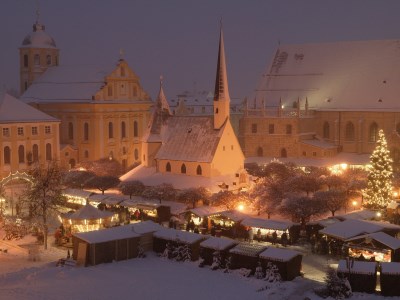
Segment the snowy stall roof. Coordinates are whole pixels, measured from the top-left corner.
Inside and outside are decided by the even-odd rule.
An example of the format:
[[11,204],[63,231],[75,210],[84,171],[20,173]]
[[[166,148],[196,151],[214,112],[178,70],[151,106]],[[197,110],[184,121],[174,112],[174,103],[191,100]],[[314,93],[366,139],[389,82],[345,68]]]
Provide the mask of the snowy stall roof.
[[141,208],[146,209],[150,208],[155,209],[161,206],[166,206],[170,207],[171,214],[176,215],[178,215],[182,213],[187,209],[187,205],[186,204],[170,201],[162,201],[160,204],[160,201],[155,199],[147,199],[140,197],[136,196],[131,199],[129,199],[129,198],[121,202],[119,205],[126,207],[137,208]]
[[166,240],[183,242],[184,243],[191,244],[202,240],[207,238],[206,236],[190,232],[173,229],[169,229],[165,228],[155,232],[153,237],[161,238]]
[[115,227],[93,231],[77,233],[73,235],[80,239],[81,239],[91,244],[94,244],[106,242],[131,238],[140,237],[140,234],[132,230],[133,226],[119,226]]
[[179,174],[165,173],[158,173],[155,167],[145,167],[144,165],[140,165],[127,173],[120,177],[120,180],[123,181],[140,180],[144,185],[149,186],[156,186],[165,183],[172,184],[174,188],[179,189],[196,188],[200,186],[204,187],[208,189],[212,192],[217,192],[221,191],[220,184],[224,183],[228,185],[230,189],[236,188],[235,187],[232,182],[237,182],[237,178],[233,174],[214,177],[210,178],[202,176],[191,176]]
[[216,214],[220,212],[225,211],[226,208],[224,207],[205,206],[204,206],[200,206],[202,207],[198,207],[187,210],[187,212],[190,212],[195,215],[201,217],[205,217]]
[[301,255],[301,253],[297,251],[287,249],[270,247],[259,254],[260,258],[273,259],[271,260],[286,262],[299,255]]
[[200,246],[216,250],[224,250],[230,247],[238,244],[238,242],[234,240],[228,238],[222,237],[211,237],[213,236],[209,237],[204,241],[200,243]]
[[376,217],[376,212],[371,210],[365,209],[361,210],[355,211],[345,214],[337,215],[336,218],[340,220],[353,219],[364,220],[368,220],[372,219]]
[[48,122],[60,122],[59,120],[40,111],[10,95],[0,90],[0,123],[13,123]]
[[100,201],[101,203],[109,205],[117,205],[121,203],[122,202],[127,199],[127,197],[123,195],[113,194],[107,194],[108,196]]
[[75,212],[71,214],[65,214],[60,216],[63,218],[74,220],[87,220],[100,219],[112,217],[114,213],[106,211],[102,211],[87,203],[87,204]]
[[225,211],[219,212],[214,215],[220,215],[231,220],[235,222],[239,222],[243,220],[249,216],[236,210],[227,210]]
[[103,194],[105,195],[101,194],[93,193],[88,197],[89,202],[90,201],[98,202],[103,203],[101,202],[105,200],[105,199],[109,197],[109,194]]
[[65,189],[63,192],[64,195],[69,196],[85,198],[85,199],[89,197],[94,192],[78,189]]
[[228,251],[231,253],[232,253],[249,256],[254,257],[256,257],[268,247],[262,245],[253,243],[254,244],[244,243],[240,243],[233,248]]
[[319,225],[323,227],[327,227],[331,225],[342,221],[334,217],[330,217],[328,218],[309,222],[308,224],[313,225]]
[[348,273],[350,270],[350,273],[361,274],[366,274],[371,275],[376,273],[377,265],[377,263],[375,262],[354,261],[349,262],[350,266],[353,262],[353,266],[348,269],[347,266],[347,261],[345,260],[340,260],[338,264],[338,268],[337,271],[339,272]]
[[300,97],[302,108],[307,98],[309,109],[322,110],[344,110],[365,111],[372,110],[400,111],[397,94],[400,94],[400,86],[396,83],[400,81],[400,75],[397,71],[400,67],[400,62],[398,51],[400,40],[371,40],[367,41],[349,41],[341,42],[279,45],[274,57],[261,78],[256,93],[258,106],[262,105],[263,98],[267,107],[278,107],[280,99],[285,107],[290,107]]
[[352,219],[349,219],[342,222],[336,223],[318,231],[323,234],[337,238],[342,240],[346,240],[353,237],[365,234],[370,233],[381,231],[388,228],[396,228],[400,229],[400,227],[392,224],[380,222],[365,221]]
[[295,223],[288,221],[279,220],[263,219],[259,218],[247,217],[240,223],[245,226],[261,228],[268,229],[281,230],[283,231],[288,229],[295,224]]
[[162,226],[150,220],[146,220],[148,221],[144,221],[131,224],[124,226],[130,226],[135,233],[142,234],[151,233],[164,229]]
[[359,240],[373,245],[373,241],[371,240],[374,240],[384,245],[385,245],[391,249],[395,250],[400,248],[400,239],[395,238],[383,232],[376,232],[374,233],[367,234],[365,235],[359,236],[346,240],[346,242],[354,241],[358,241]]
[[396,275],[400,275],[400,262],[382,262],[380,263],[381,267],[381,274],[387,274]]

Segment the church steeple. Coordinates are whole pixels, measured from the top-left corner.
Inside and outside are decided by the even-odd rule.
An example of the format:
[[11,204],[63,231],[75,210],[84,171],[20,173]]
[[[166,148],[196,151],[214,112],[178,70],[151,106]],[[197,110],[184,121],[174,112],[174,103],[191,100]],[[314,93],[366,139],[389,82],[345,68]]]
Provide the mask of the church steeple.
[[220,32],[219,47],[217,69],[215,86],[214,99],[214,129],[218,129],[222,127],[226,120],[229,119],[230,111],[230,100],[227,75],[225,58],[224,43],[223,37],[222,24],[221,25]]

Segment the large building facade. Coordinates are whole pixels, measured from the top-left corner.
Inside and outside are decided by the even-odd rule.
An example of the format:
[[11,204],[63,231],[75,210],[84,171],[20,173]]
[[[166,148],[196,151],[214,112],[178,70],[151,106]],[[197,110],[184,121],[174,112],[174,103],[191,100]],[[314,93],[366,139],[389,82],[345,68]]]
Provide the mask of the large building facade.
[[239,137],[246,157],[332,158],[341,153],[350,154],[354,157],[371,153],[375,147],[379,129],[384,129],[396,167],[400,165],[400,87],[398,83],[400,79],[400,54],[399,50],[400,40],[384,40],[382,41],[361,41],[317,44],[281,45],[277,50],[271,64],[263,75],[255,96],[255,101],[245,105],[244,116],[241,121]]

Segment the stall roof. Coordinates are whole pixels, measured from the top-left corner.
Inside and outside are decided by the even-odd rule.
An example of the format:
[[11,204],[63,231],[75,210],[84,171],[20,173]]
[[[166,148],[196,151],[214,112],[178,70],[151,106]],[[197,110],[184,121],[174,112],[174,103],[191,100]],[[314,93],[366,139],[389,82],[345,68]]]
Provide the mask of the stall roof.
[[[350,268],[350,273],[363,274],[375,274],[377,266],[377,262],[375,262],[374,262],[352,261],[354,262],[349,262],[349,264],[353,263],[353,266]],[[338,272],[348,273],[349,271],[347,267],[347,261],[345,260],[340,260],[338,264]]]
[[336,218],[342,221],[345,220],[351,219],[364,220],[370,220],[375,218],[376,216],[376,212],[371,210],[363,209],[364,210],[354,211],[346,214],[338,215],[334,218]]
[[228,251],[231,253],[232,253],[249,256],[254,257],[256,257],[268,247],[258,244],[240,243],[233,248]]
[[270,259],[278,261],[286,262],[299,255],[301,255],[301,253],[296,251],[287,249],[279,248],[269,247],[261,253],[258,255],[262,258]]
[[109,197],[109,194],[103,194],[105,195],[101,194],[93,193],[88,197],[89,201],[100,202],[105,201],[103,200]]
[[262,228],[266,229],[281,230],[283,231],[288,229],[295,224],[295,223],[288,221],[279,220],[265,219],[249,217],[247,217],[240,223],[245,226]]
[[144,234],[158,231],[163,229],[164,228],[160,225],[150,220],[146,220],[148,221],[144,221],[131,224],[125,226],[129,226],[132,227],[132,231],[133,231],[139,234]]
[[187,209],[187,205],[182,203],[170,201],[162,201],[160,204],[160,201],[155,199],[146,199],[141,197],[135,196],[137,197],[132,197],[132,199],[127,198],[118,205],[120,205],[126,207],[136,208],[149,209],[155,209],[161,206],[166,206],[170,207],[171,214],[176,215],[178,215],[182,213]]
[[400,239],[395,238],[383,232],[377,232],[368,234],[360,236],[359,236],[346,240],[346,242],[360,240],[366,240],[370,239],[375,240],[380,243],[385,245],[394,250],[399,249],[400,247]]
[[115,227],[93,231],[77,233],[73,234],[78,238],[83,240],[90,244],[94,244],[112,241],[125,239],[137,237],[140,237],[140,235],[132,230],[132,226],[118,226]]
[[400,262],[381,262],[381,274],[387,274],[400,275]]
[[185,231],[178,230],[172,229],[166,229],[166,228],[155,232],[154,235],[155,237],[160,238],[167,240],[174,241],[179,241],[184,243],[191,244],[204,239],[208,237],[198,234]]
[[205,217],[219,213],[226,210],[226,208],[224,207],[205,206],[204,206],[200,206],[202,207],[193,208],[186,211],[191,213],[200,217]]
[[325,227],[324,228],[336,223],[340,222],[342,221],[334,217],[330,217],[325,219],[309,222],[309,224],[314,225],[319,225],[323,227]]
[[75,212],[71,214],[65,214],[60,216],[63,218],[74,220],[85,220],[100,219],[107,218],[113,216],[114,213],[107,211],[102,211],[98,209],[91,205],[91,204],[88,203]]
[[208,239],[200,243],[200,246],[207,248],[210,248],[216,250],[225,250],[230,247],[238,244],[238,242],[234,240],[228,238],[222,237],[221,238],[217,237],[209,237]]
[[113,194],[108,194],[108,197],[104,198],[105,199],[100,200],[101,203],[109,205],[117,205],[121,203],[122,202],[127,199],[127,197],[123,195]]
[[227,211],[223,211],[215,213],[214,215],[218,215],[218,214],[224,217],[232,220],[236,222],[242,221],[244,219],[249,216],[236,210],[225,210]]
[[78,189],[65,189],[63,192],[63,194],[69,196],[85,198],[85,199],[89,197],[94,192]]

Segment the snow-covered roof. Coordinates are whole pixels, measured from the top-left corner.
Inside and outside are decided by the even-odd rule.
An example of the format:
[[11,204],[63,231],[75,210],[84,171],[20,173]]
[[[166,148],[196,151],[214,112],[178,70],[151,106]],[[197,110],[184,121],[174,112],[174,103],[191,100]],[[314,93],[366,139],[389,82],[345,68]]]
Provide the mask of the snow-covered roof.
[[173,118],[169,118],[166,122],[162,145],[156,156],[156,159],[175,160],[181,161],[202,162],[211,162],[213,159],[223,131],[225,126],[218,130],[214,129],[213,117],[209,116],[201,117],[203,116],[174,116]]
[[104,204],[111,205],[115,205],[119,204],[125,200],[130,198],[124,195],[112,194],[106,194],[109,196],[98,201]]
[[245,226],[261,228],[268,229],[281,230],[283,231],[289,229],[292,225],[293,227],[294,223],[289,221],[278,220],[266,219],[247,217],[240,223]]
[[397,71],[400,67],[400,40],[371,40],[369,41],[353,41],[326,43],[283,45],[279,46],[271,63],[261,78],[256,94],[259,105],[264,98],[267,106],[277,107],[281,98],[283,105],[291,107],[293,102],[300,98],[302,108],[307,98],[310,109],[325,110],[351,110],[360,111],[377,110],[400,111],[398,100],[400,75]]
[[131,224],[125,226],[129,226],[132,227],[132,231],[133,231],[139,234],[143,234],[155,232],[163,229],[164,228],[160,225],[150,220],[146,220],[148,221],[144,221]]
[[248,217],[249,217],[248,215],[238,211],[234,209],[232,210],[228,210],[216,213],[224,217],[236,222],[239,222],[243,220]]
[[56,48],[56,44],[53,38],[48,34],[43,30],[45,30],[45,26],[36,22],[33,26],[33,32],[29,33],[23,40],[21,48]]
[[187,210],[189,212],[190,212],[195,215],[201,217],[206,217],[226,210],[226,208],[224,207],[206,206],[200,206],[202,207],[198,207]]
[[200,246],[206,248],[210,248],[216,250],[225,250],[239,243],[239,242],[228,238],[222,237],[211,237],[213,236],[209,237],[204,241],[200,243]]
[[[27,103],[32,102],[36,103],[45,102],[93,102],[92,98],[104,85],[106,76],[110,74],[116,67],[115,63],[108,66],[93,66],[89,65],[67,66],[62,65],[58,66],[49,67],[44,74],[35,80],[25,93],[21,96],[21,100]],[[107,101],[100,101],[102,102],[107,103]]]
[[103,243],[104,242],[119,240],[131,238],[140,237],[140,234],[134,231],[132,226],[120,226],[104,229],[93,231],[77,233],[73,235],[80,239],[81,239],[91,244]]
[[78,189],[65,189],[63,192],[64,195],[69,196],[85,198],[85,199],[89,197],[94,192]]
[[397,209],[400,205],[400,203],[398,201],[394,200],[392,200],[387,207],[387,208],[392,209]]
[[[350,269],[348,269],[346,260],[340,260],[338,264],[338,272],[348,273],[350,270],[350,273],[361,274],[368,274],[368,275],[377,273],[376,272],[377,266],[377,262],[369,262],[357,261],[349,262],[350,266]],[[351,267],[352,262],[353,266]]]
[[333,217],[329,217],[329,218],[309,222],[309,224],[313,224],[323,226],[321,227],[326,227],[336,223],[340,222],[342,221],[338,219]]
[[8,94],[0,90],[0,123],[7,123],[46,122],[59,122],[59,120],[40,111],[27,104]]
[[376,217],[376,212],[371,210],[365,209],[361,210],[351,212],[344,214],[337,215],[336,218],[342,220],[352,219],[363,220],[368,220],[372,219]]
[[222,183],[228,184],[230,189],[234,187],[233,182],[237,182],[237,178],[233,175],[235,174],[218,176],[209,178],[204,176],[191,176],[182,174],[162,173],[158,173],[155,167],[145,167],[144,165],[140,165],[127,173],[120,177],[120,180],[123,181],[140,180],[144,185],[149,186],[156,186],[165,183],[172,184],[174,188],[179,189],[196,188],[200,186],[204,187],[208,189],[212,192],[218,192],[222,189],[218,186]]
[[261,253],[259,254],[260,258],[264,258],[273,260],[278,261],[286,262],[299,255],[301,255],[301,253],[293,250],[280,248],[269,247]]
[[360,236],[359,236],[346,240],[346,242],[357,241],[364,240],[365,243],[372,243],[373,240],[385,245],[394,250],[399,249],[400,247],[400,239],[395,238],[383,232],[377,232],[368,234]]
[[121,206],[135,208],[141,208],[146,209],[150,208],[155,209],[161,206],[165,206],[170,207],[170,212],[174,215],[178,215],[186,211],[187,207],[187,205],[182,203],[171,201],[165,201],[163,200],[160,204],[160,201],[155,199],[146,199],[141,197],[135,196],[131,198],[133,199],[127,199],[118,204]]
[[400,275],[400,262],[382,262],[380,263],[381,267],[381,274],[385,274]]
[[167,240],[174,241],[178,241],[184,243],[190,244],[203,240],[207,238],[206,236],[190,232],[173,229],[166,229],[166,228],[155,232],[154,235],[155,237],[160,238]]
[[114,213],[107,211],[102,211],[87,203],[87,204],[75,212],[71,214],[65,215],[61,215],[62,219],[63,217],[65,218],[73,220],[88,220],[99,219],[108,218],[114,215],[112,214]]
[[256,257],[268,247],[262,245],[253,243],[254,244],[244,243],[240,243],[233,248],[228,251],[231,253],[233,253],[248,256]]

